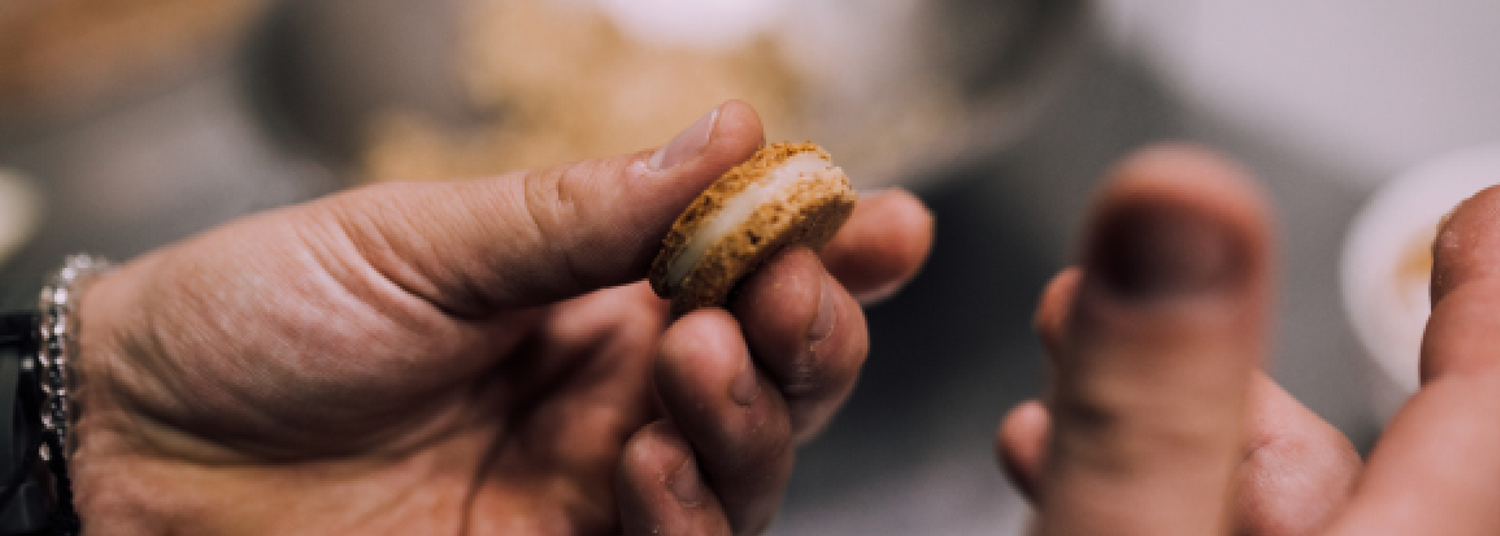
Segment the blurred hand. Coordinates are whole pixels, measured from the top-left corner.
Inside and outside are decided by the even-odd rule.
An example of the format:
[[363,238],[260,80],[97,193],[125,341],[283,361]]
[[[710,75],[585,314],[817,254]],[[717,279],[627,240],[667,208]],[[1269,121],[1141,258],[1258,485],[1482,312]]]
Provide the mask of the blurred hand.
[[[1243,173],[1220,157],[1194,147],[1162,145],[1129,158],[1114,171],[1089,218],[1081,265],[1061,272],[1043,293],[1035,321],[1055,368],[1044,402],[1029,402],[1013,410],[998,430],[1001,461],[1038,508],[1037,533],[1053,535],[1158,535],[1449,534],[1439,527],[1464,527],[1476,534],[1495,534],[1495,515],[1476,506],[1499,504],[1500,427],[1457,429],[1457,422],[1494,414],[1500,390],[1481,391],[1472,384],[1480,375],[1447,367],[1460,387],[1432,383],[1391,428],[1367,470],[1345,437],[1289,396],[1258,368],[1266,349],[1273,286],[1271,225],[1259,193]],[[1428,349],[1428,367],[1458,359],[1453,351]],[[1469,318],[1434,316],[1433,333],[1442,332],[1444,322],[1481,322],[1471,311]]]
[[669,324],[664,304],[640,281],[670,223],[700,190],[762,145],[762,125],[748,106],[733,101],[715,110],[661,150],[475,181],[378,185],[253,217],[135,259],[92,285],[82,301],[78,439],[73,472],[87,535],[234,534],[753,534],[764,530],[779,504],[797,442],[818,431],[851,390],[869,344],[858,299],[888,293],[914,274],[931,244],[931,217],[913,196],[897,190],[864,198],[845,229],[818,255],[801,248],[780,255],[747,280],[728,310],[700,310]]

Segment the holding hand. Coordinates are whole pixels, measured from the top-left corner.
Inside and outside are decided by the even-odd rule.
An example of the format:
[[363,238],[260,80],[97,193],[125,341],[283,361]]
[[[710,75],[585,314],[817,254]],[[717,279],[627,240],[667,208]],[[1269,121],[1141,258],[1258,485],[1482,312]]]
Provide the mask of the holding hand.
[[753,534],[765,529],[779,502],[798,441],[816,433],[849,393],[869,344],[858,297],[887,293],[915,274],[930,244],[931,218],[915,198],[898,190],[864,198],[846,227],[818,255],[804,249],[784,252],[746,281],[728,310],[702,309],[669,325],[664,304],[640,281],[672,219],[708,184],[762,145],[761,124],[749,107],[732,101],[706,116],[661,150],[473,181],[378,185],[253,217],[138,258],[97,281],[81,301],[77,441],[73,472],[86,534]]

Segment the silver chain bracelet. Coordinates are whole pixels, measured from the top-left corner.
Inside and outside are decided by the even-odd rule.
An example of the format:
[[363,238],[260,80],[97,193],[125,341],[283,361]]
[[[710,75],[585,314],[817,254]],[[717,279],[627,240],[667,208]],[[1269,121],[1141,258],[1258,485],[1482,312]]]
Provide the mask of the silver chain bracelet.
[[73,411],[71,365],[77,354],[77,313],[78,298],[90,280],[111,268],[113,264],[105,258],[84,254],[76,254],[66,258],[62,267],[51,276],[41,293],[39,302],[40,322],[40,344],[37,352],[40,386],[45,398],[41,419],[44,430],[57,438],[59,452],[52,453],[44,444],[41,454],[48,461],[54,456],[64,460],[71,454],[70,419],[76,418]]

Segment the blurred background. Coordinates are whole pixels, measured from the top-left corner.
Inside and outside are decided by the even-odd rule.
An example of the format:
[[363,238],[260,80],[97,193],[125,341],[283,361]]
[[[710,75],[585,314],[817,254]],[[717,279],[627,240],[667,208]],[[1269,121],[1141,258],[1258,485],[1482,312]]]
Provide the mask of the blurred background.
[[[1283,287],[1276,354],[1268,365],[1289,390],[1367,449],[1414,369],[1414,356],[1397,351],[1396,366],[1378,368],[1342,308],[1340,259],[1350,227],[1367,196],[1446,155],[1500,141],[1500,4],[1485,0],[1324,1],[1134,0],[171,0],[5,0],[0,15],[0,305],[29,306],[47,273],[69,252],[88,251],[124,259],[235,217],[373,181],[471,176],[654,147],[725,98],[746,99],[760,111],[773,139],[814,139],[825,145],[864,190],[899,184],[915,190],[937,213],[938,239],[925,273],[901,295],[869,310],[874,348],[858,391],[827,433],[805,448],[775,534],[1015,534],[1025,525],[1027,510],[993,464],[992,429],[1009,406],[1037,394],[1046,366],[1028,327],[1032,305],[1046,278],[1067,264],[1082,213],[1102,172],[1131,149],[1162,139],[1197,140],[1233,154],[1262,178],[1281,220]],[[1394,262],[1353,271],[1400,274]],[[1397,228],[1385,243],[1406,241]]]

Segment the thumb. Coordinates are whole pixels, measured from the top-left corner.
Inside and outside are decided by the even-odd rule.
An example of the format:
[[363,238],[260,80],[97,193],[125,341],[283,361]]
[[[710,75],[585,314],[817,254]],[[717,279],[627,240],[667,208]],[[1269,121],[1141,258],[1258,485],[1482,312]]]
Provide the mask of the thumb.
[[483,179],[437,183],[391,183],[358,190],[331,200],[337,224],[375,270],[402,288],[456,315],[475,316],[506,308],[538,305],[643,278],[663,236],[681,211],[718,176],[751,156],[763,142],[762,126],[751,106],[732,100],[707,113],[660,149]]

